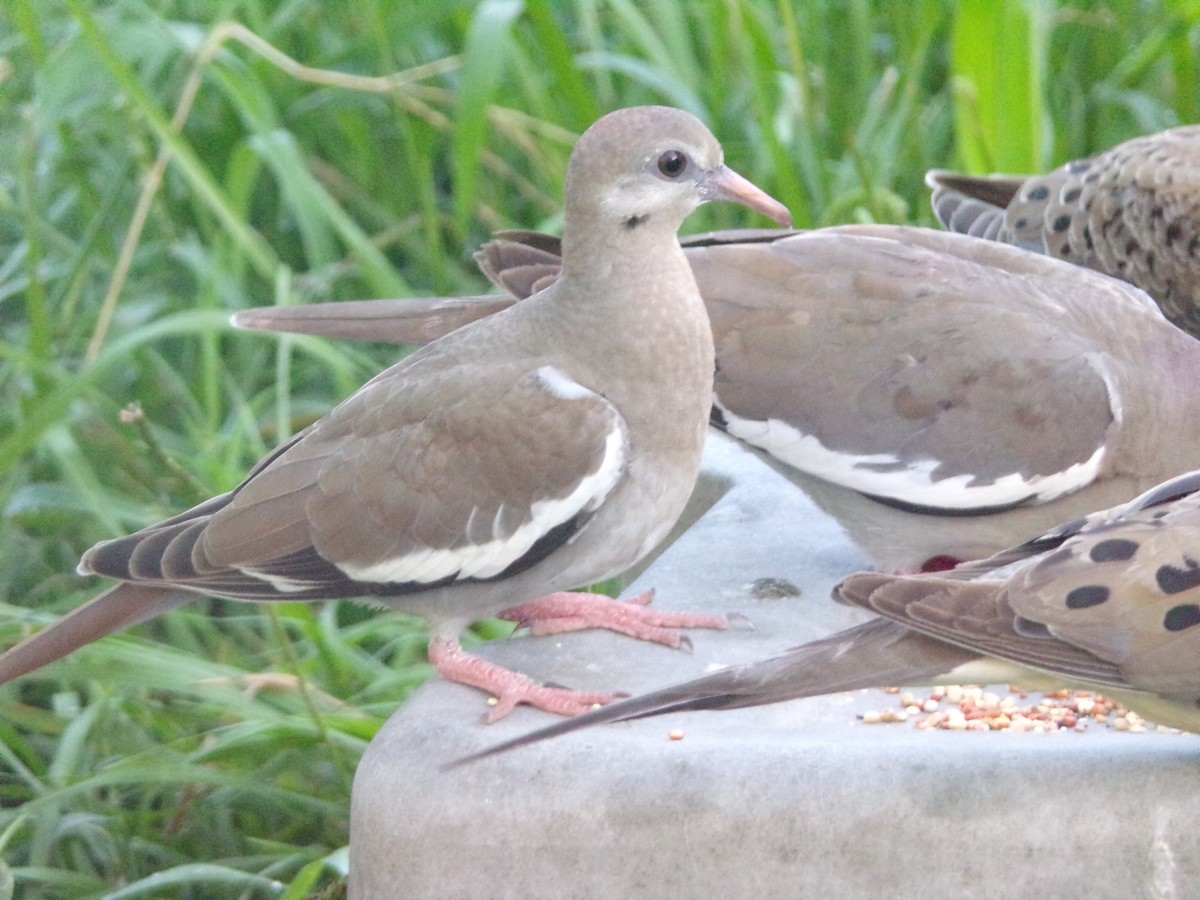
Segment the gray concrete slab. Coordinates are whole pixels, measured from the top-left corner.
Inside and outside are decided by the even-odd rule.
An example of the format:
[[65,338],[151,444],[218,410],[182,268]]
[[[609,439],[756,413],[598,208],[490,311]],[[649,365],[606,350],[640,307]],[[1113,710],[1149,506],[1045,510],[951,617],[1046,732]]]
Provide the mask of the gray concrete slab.
[[[1086,733],[1036,734],[925,732],[908,725],[864,725],[856,714],[896,702],[875,690],[729,712],[680,714],[593,729],[449,771],[441,766],[455,758],[546,723],[552,717],[523,707],[495,726],[482,726],[483,700],[471,689],[434,680],[398,711],[376,737],[358,769],[352,800],[350,895],[354,898],[604,898],[723,897],[920,898],[941,897],[1200,897],[1200,737],[1169,734],[1124,734],[1094,727]],[[866,563],[831,521],[760,460],[723,438],[712,439],[706,452],[705,511],[625,592],[655,586],[664,609],[741,612],[755,622],[755,631],[693,632],[692,655],[601,633],[516,639],[487,646],[486,655],[533,676],[583,689],[617,689],[638,693],[729,664],[761,657],[860,621],[862,616],[829,600],[831,584]],[[799,593],[771,589],[790,583]]]

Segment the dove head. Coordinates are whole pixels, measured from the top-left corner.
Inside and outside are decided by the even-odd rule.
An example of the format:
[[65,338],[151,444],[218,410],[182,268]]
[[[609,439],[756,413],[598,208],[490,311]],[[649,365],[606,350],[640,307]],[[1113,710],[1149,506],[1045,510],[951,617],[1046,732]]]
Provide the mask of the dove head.
[[570,242],[625,235],[676,233],[685,218],[698,206],[711,200],[729,200],[760,212],[782,225],[791,225],[787,208],[723,164],[722,146],[700,120],[682,110],[649,105],[619,110],[602,117],[585,132],[575,147],[568,166],[565,189],[564,256],[571,257]]

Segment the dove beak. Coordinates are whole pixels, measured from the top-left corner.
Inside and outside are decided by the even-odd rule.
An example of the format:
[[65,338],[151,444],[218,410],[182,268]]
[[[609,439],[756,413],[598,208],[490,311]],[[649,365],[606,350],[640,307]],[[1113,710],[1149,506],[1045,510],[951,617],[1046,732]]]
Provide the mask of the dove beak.
[[747,179],[723,164],[709,172],[702,183],[701,194],[705,202],[716,200],[723,200],[737,203],[762,214],[783,227],[790,228],[792,224],[792,219],[787,207],[763,191]]

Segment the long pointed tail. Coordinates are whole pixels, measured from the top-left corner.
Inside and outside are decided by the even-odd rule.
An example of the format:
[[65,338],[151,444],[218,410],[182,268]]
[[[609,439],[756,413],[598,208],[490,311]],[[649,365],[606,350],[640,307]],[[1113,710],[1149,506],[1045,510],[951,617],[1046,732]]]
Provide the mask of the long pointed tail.
[[232,325],[245,330],[310,334],[346,340],[419,345],[428,343],[468,323],[495,313],[516,303],[512,297],[497,295],[480,295],[454,298],[413,298],[397,300],[350,301],[292,306],[263,307],[237,312],[231,319]]
[[918,634],[891,621],[877,619],[761,661],[723,669],[700,678],[626,700],[551,725],[452,762],[449,768],[594,725],[687,710],[717,710],[769,704],[786,700],[885,685],[933,683],[960,666],[976,661],[979,655]]
[[0,655],[0,684],[13,680],[59,659],[91,642],[162,614],[189,601],[193,597],[187,592],[121,582],[41,631],[29,637]]

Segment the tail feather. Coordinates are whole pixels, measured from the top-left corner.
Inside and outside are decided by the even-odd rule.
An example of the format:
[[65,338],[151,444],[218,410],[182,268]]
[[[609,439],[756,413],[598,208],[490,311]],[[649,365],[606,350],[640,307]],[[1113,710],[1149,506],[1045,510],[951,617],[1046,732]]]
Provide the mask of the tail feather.
[[292,306],[263,307],[239,312],[230,319],[236,327],[247,330],[309,334],[345,340],[421,345],[431,342],[471,322],[495,313],[514,304],[514,298],[497,295],[480,295],[460,298],[413,298],[394,300],[371,300]]
[[178,590],[121,583],[100,595],[55,623],[29,637],[0,655],[0,684],[6,683],[59,659],[89,643],[160,615],[191,600],[194,595]]
[[564,720],[460,759],[448,765],[447,769],[594,725],[660,715],[679,711],[732,709],[883,685],[933,683],[959,666],[977,659],[979,654],[942,643],[884,619],[877,619],[793,649],[768,659],[724,669],[693,680],[606,706],[574,718]]
[[925,182],[928,187],[934,190],[950,191],[998,208],[1005,208],[1011,203],[1027,180],[1029,176],[973,176],[947,170],[931,170],[926,173]]

